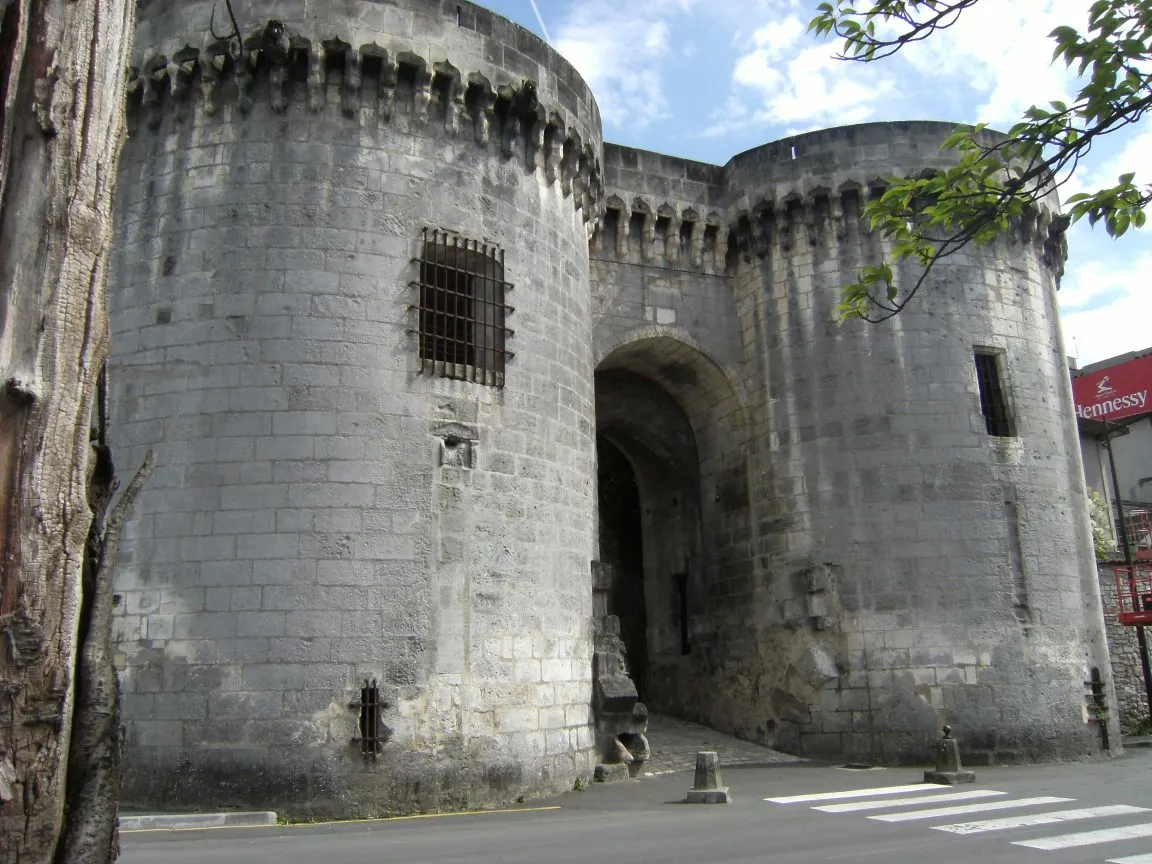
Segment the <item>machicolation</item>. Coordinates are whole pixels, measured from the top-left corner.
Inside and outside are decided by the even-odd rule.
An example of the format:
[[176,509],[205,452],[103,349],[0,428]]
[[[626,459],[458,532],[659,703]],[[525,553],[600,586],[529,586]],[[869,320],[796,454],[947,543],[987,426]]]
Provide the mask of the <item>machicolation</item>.
[[127,803],[157,807],[256,806],[323,815],[366,815],[503,801],[570,788],[577,778],[642,771],[648,707],[808,756],[899,763],[920,760],[944,723],[953,726],[971,764],[1090,756],[1118,734],[1085,693],[1095,674],[1112,691],[1055,295],[1066,249],[1056,201],[1020,220],[1011,234],[943,261],[919,301],[882,328],[838,322],[839,287],[881,250],[860,209],[890,178],[944,167],[949,123],[875,123],[798,135],[711,165],[604,143],[595,97],[566,60],[532,34],[469,2],[269,0],[249,7],[239,46],[209,34],[212,0],[140,1],[112,280],[111,441],[123,465],[154,449],[157,466],[123,543],[117,635],[127,729]]

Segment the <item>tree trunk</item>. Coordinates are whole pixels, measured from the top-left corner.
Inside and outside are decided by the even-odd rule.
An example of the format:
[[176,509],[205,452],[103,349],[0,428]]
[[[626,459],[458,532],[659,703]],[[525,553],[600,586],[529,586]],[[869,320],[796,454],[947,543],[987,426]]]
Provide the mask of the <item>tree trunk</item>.
[[87,498],[92,407],[96,382],[107,352],[106,284],[116,170],[124,132],[123,107],[125,72],[133,25],[134,0],[0,0],[0,863],[50,864],[56,855],[64,817],[76,672],[84,551],[93,516]]
[[86,553],[75,704],[73,709],[64,829],[56,853],[57,864],[103,864],[115,859],[118,849],[117,819],[122,772],[121,767],[122,744],[120,714],[119,684],[111,650],[114,566],[123,525],[152,465],[151,451],[114,508],[105,526],[104,516],[115,489],[114,474],[106,445],[98,443],[95,469],[89,477],[89,500],[94,512]]

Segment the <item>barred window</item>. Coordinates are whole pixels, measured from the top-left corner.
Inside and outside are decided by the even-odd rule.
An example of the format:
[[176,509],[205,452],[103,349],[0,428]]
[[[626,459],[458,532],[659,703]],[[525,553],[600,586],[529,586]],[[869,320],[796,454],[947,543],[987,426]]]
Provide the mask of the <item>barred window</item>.
[[499,247],[435,229],[424,229],[421,256],[419,260],[419,344],[420,372],[499,387],[504,385],[506,360],[514,356],[505,345],[514,332],[506,326],[506,318],[514,309],[505,302],[505,294],[513,286],[504,280],[504,252]]
[[981,410],[985,420],[986,431],[989,435],[999,437],[1009,437],[1013,435],[1011,418],[1002,382],[1001,357],[1000,353],[993,350],[977,348],[974,355],[980,398]]

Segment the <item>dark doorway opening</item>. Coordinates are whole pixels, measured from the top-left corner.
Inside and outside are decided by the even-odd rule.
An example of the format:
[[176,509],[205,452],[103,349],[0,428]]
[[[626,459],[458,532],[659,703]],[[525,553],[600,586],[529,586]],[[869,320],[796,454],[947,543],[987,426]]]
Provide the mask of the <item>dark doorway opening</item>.
[[618,616],[621,628],[621,638],[626,648],[629,670],[642,701],[645,697],[648,662],[646,598],[644,584],[643,540],[640,495],[635,470],[625,455],[603,436],[597,436],[600,543],[601,560],[614,566],[616,575],[608,595],[608,614]]

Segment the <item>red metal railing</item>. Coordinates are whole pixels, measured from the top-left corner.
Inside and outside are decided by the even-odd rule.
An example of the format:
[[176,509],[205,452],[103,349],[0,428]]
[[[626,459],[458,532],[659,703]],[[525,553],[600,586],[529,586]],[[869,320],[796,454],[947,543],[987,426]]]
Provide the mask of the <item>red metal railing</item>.
[[1138,561],[1152,561],[1152,505],[1129,502],[1124,502],[1125,524],[1133,556]]
[[1152,624],[1152,564],[1136,564],[1131,566],[1119,565],[1112,567],[1116,581],[1117,620],[1124,625],[1143,625]]

